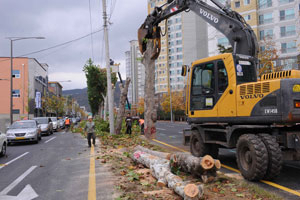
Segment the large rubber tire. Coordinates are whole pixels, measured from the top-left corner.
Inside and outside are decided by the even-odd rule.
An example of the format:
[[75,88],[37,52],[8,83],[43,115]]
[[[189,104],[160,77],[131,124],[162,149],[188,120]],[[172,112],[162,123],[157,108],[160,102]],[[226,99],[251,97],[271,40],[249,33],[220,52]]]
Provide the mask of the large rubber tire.
[[259,134],[260,139],[261,138],[267,149],[268,155],[268,167],[266,173],[264,177],[265,180],[271,180],[276,178],[280,173],[282,165],[282,153],[279,145],[276,140],[276,138],[268,134]]
[[237,163],[242,175],[246,179],[251,181],[255,181],[263,179],[266,173],[268,164],[268,156],[267,149],[265,145],[262,141],[261,138],[253,134],[246,134],[239,137],[237,144]]
[[202,139],[202,138],[197,130],[193,130],[192,133],[190,141],[190,150],[192,155],[198,157],[202,157],[206,155],[210,155],[214,158],[217,158],[218,156],[219,149],[217,145],[213,144],[205,144]]
[[1,157],[5,156],[6,154],[6,147],[7,149],[6,143],[4,143],[1,149],[0,156]]

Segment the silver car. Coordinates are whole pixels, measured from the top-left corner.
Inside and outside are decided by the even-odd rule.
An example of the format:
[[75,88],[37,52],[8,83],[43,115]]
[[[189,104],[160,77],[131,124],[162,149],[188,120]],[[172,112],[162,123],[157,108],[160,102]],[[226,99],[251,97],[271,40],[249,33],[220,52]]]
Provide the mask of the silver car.
[[53,130],[57,131],[55,130],[59,129],[59,123],[57,119],[57,117],[50,117],[53,125]]
[[36,121],[34,120],[20,120],[22,121],[17,121],[12,124],[7,131],[6,135],[7,137],[8,144],[18,142],[30,141],[31,142],[38,143],[39,140],[41,140],[41,131],[40,127]]
[[7,155],[6,154],[7,142],[7,137],[5,133],[0,132],[0,157],[3,156]]
[[40,125],[42,134],[44,134],[48,135],[53,134],[53,125],[50,117],[38,117],[33,119],[36,121],[38,121],[36,122]]
[[65,120],[64,119],[60,119],[58,120],[60,129],[64,129],[65,127]]

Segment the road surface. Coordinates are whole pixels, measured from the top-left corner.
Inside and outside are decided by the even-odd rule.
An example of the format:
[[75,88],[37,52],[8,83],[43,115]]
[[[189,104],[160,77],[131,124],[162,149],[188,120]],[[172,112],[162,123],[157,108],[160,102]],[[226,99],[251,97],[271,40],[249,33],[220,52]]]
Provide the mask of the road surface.
[[[98,199],[111,199],[113,186],[104,179],[111,179],[110,174],[101,166],[99,161],[94,158],[97,156],[98,147],[92,148],[88,148],[87,141],[79,134],[68,133],[62,132],[56,132],[52,135],[43,137],[41,141],[37,144],[17,144],[7,147],[7,157],[0,158],[0,200],[6,200],[14,199],[23,200],[34,199],[45,200],[58,199],[56,200],[71,199],[77,200],[87,199],[91,200]],[[104,190],[95,190],[99,188]]]

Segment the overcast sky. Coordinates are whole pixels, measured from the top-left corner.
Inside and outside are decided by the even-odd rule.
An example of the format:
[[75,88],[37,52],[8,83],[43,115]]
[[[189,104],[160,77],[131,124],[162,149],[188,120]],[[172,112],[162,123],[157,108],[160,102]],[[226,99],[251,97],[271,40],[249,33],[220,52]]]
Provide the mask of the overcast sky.
[[[47,38],[43,40],[24,40],[14,42],[14,56],[18,56],[22,55],[59,44],[84,36],[91,33],[89,5],[89,0],[22,0],[0,0],[0,7],[1,18],[0,23],[0,56],[10,56],[10,44],[6,37],[17,36],[41,36]],[[110,21],[109,34],[110,56],[117,63],[121,63],[120,69],[125,79],[125,51],[129,50],[129,41],[137,38],[137,30],[147,16],[147,0],[107,0],[107,7],[108,15],[111,15]],[[82,88],[86,87],[86,81],[84,73],[82,71],[84,65],[88,58],[92,58],[91,36],[63,46],[39,53],[30,55],[28,57],[36,58],[40,63],[47,63],[49,66],[49,80],[54,81],[61,81],[70,80],[73,82],[67,83],[62,83],[64,90],[69,89]],[[93,59],[96,65],[100,64],[104,68],[105,59],[103,31],[93,34]],[[103,28],[102,9],[102,0],[90,0],[93,32]]]

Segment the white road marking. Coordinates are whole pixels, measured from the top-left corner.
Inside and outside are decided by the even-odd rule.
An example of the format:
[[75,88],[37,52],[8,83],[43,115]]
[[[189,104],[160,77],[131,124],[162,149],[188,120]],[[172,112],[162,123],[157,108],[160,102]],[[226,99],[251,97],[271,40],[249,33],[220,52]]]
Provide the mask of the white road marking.
[[236,150],[229,150],[230,152],[235,153],[236,153]]
[[165,130],[167,129],[157,128],[155,129],[160,130]]
[[56,138],[57,137],[53,137],[48,140],[43,143],[47,143]]
[[1,190],[0,195],[6,195],[8,193],[17,185],[27,176],[38,166],[33,166],[31,167],[25,172],[14,181],[9,185],[2,191]]
[[24,189],[16,196],[4,195],[0,195],[0,199],[3,200],[31,200],[37,198],[39,195],[35,192],[31,186],[31,185],[27,184],[29,185],[26,185]]
[[0,169],[10,164],[15,161],[28,154],[30,152],[26,152],[21,155],[13,159],[6,163],[1,166],[0,165]]
[[178,132],[179,134],[183,134],[183,132]]

